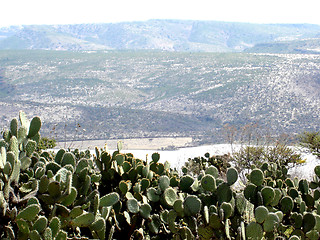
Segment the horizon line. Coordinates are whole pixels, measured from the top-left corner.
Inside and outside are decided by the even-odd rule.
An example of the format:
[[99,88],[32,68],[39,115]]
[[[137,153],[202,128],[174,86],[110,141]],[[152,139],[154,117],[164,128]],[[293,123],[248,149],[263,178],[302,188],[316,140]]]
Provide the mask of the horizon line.
[[320,25],[320,24],[304,22],[305,23],[299,22],[273,22],[275,23],[269,22],[261,22],[239,21],[217,20],[185,19],[178,19],[170,18],[166,19],[154,18],[155,19],[137,20],[125,20],[121,21],[99,22],[93,22],[71,23],[44,23],[16,24],[4,25],[0,25],[0,28],[20,27],[29,26],[47,26],[68,25],[92,25],[107,24],[111,24],[132,23],[147,22],[152,21],[175,21],[196,22],[211,22],[232,23],[246,24],[267,25]]

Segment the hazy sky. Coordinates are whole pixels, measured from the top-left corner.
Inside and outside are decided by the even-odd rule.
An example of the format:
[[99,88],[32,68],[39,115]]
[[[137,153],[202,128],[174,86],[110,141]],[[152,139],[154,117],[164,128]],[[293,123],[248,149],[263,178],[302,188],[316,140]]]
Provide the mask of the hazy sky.
[[265,23],[309,23],[320,24],[320,0],[306,0],[302,1],[292,0],[195,0],[191,1],[187,0],[83,0],[3,0],[0,4],[0,26],[31,24],[62,24],[85,23],[103,23],[127,21],[138,21],[152,19],[175,19],[208,20],[233,21],[242,22]]

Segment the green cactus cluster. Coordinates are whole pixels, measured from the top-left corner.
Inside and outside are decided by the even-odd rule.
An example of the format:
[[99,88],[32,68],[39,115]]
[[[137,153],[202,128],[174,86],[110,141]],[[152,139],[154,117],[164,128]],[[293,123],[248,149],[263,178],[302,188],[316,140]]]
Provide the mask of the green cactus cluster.
[[182,169],[183,171],[187,171],[191,174],[198,174],[203,170],[207,169],[208,167],[213,166],[218,170],[219,174],[220,174],[224,175],[229,167],[231,167],[230,163],[231,157],[231,156],[227,154],[223,155],[218,155],[210,156],[210,154],[209,153],[205,153],[203,157],[201,157],[189,158],[185,165]]
[[103,149],[96,148],[93,156],[87,151],[61,149],[57,152],[37,151],[37,145],[40,139],[41,120],[36,116],[30,122],[24,113],[20,111],[19,118],[11,121],[9,130],[3,131],[3,138],[0,142],[0,235],[1,239],[165,239],[240,239],[319,239],[320,227],[320,166],[316,167],[313,181],[295,178],[291,179],[285,169],[274,162],[262,164],[260,168],[253,168],[247,175],[248,181],[243,188],[235,187],[238,181],[238,171],[229,165],[218,163],[218,157],[212,157],[208,154],[203,158],[207,160],[197,175],[185,168],[182,175],[170,167],[169,163],[160,161],[160,153],[152,154],[150,161],[138,159],[129,153],[122,153],[122,142],[118,143],[116,152],[111,153]]

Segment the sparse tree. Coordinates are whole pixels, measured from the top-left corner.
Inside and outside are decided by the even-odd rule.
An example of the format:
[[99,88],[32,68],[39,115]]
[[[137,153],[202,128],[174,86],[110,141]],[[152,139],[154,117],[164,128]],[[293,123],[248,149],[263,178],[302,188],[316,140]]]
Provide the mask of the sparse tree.
[[41,138],[37,147],[37,151],[39,152],[43,150],[50,149],[54,148],[56,145],[56,140],[52,138],[42,137]]
[[301,146],[302,146],[308,149],[315,155],[318,157],[320,157],[320,132],[311,131],[313,132],[304,131],[303,133],[298,136],[299,141]]

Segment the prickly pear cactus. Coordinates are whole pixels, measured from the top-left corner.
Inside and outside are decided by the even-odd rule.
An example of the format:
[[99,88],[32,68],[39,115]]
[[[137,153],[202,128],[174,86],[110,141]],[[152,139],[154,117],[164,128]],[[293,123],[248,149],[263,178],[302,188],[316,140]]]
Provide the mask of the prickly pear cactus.
[[56,152],[37,152],[37,145],[40,138],[41,120],[37,116],[29,121],[25,113],[19,112],[19,118],[11,121],[8,130],[3,131],[3,137],[0,141],[0,235],[1,239],[177,239],[279,239],[318,239],[320,230],[320,167],[316,166],[314,179],[310,182],[305,179],[289,178],[287,169],[274,162],[262,164],[260,168],[254,168],[247,174],[248,182],[242,186],[237,184],[239,172],[217,156],[211,156],[207,153],[204,157],[194,159],[202,166],[198,174],[192,176],[188,170],[184,168],[182,176],[167,163],[160,163],[160,153],[153,153],[150,162],[135,158],[131,153],[122,153],[122,143],[118,142],[117,151],[111,153],[104,149],[96,148],[93,156],[87,151],[61,149]]

